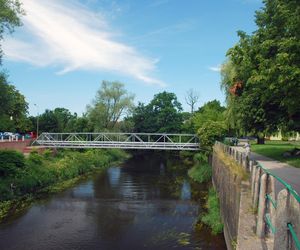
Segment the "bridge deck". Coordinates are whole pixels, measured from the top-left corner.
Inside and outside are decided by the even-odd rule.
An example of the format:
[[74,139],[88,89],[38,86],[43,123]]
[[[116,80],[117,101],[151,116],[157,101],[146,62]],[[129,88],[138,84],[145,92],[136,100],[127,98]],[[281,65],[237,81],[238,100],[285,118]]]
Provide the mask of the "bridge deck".
[[111,148],[134,149],[144,149],[167,150],[199,150],[199,141],[196,135],[192,134],[170,134],[148,133],[42,133],[35,142],[41,146],[52,148]]

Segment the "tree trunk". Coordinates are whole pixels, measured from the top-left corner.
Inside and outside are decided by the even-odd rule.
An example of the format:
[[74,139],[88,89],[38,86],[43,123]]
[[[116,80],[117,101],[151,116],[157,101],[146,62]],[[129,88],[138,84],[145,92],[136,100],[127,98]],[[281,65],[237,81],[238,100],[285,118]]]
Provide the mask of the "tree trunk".
[[263,135],[263,137],[257,136],[257,144],[265,144],[265,139]]

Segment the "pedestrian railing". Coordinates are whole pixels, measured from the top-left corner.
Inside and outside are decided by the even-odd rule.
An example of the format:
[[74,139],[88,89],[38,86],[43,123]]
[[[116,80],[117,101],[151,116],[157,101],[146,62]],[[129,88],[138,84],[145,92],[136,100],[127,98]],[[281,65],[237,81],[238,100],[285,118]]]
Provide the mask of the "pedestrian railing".
[[250,173],[251,191],[253,210],[257,213],[256,220],[256,235],[261,238],[265,238],[266,237],[274,239],[274,249],[296,249],[300,250],[300,243],[299,239],[300,231],[300,197],[291,185],[268,169],[267,169],[260,163],[248,159],[243,152],[240,151],[233,147],[217,142],[216,146],[220,148],[242,166]]

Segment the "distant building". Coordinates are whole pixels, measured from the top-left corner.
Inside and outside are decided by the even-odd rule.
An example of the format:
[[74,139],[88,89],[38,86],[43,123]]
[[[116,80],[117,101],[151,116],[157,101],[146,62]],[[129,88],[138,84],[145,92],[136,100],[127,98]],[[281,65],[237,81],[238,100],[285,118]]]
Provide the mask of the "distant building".
[[270,136],[269,139],[272,140],[278,140],[287,139],[289,141],[300,141],[300,134],[297,132],[292,132],[290,133],[286,136],[282,135],[281,131],[277,132],[279,133]]

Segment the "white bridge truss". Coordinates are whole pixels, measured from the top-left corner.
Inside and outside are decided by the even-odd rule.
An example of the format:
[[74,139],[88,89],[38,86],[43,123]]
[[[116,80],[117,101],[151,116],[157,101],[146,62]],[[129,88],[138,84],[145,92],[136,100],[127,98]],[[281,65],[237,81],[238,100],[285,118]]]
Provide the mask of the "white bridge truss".
[[182,134],[148,133],[43,133],[36,139],[35,143],[42,147],[53,148],[110,148],[133,149],[144,149],[167,150],[199,150],[199,140],[197,136],[193,134]]

